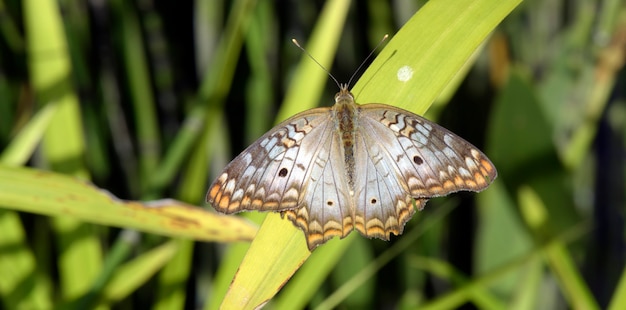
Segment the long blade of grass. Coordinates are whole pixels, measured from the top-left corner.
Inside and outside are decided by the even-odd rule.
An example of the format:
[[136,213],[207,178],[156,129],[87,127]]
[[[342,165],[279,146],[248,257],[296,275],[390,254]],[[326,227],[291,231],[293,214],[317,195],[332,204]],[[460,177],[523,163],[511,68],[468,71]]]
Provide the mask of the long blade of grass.
[[[563,243],[557,241],[544,249],[543,253],[547,263],[555,275],[562,290],[570,305],[577,309],[599,309],[598,305],[585,282],[581,274],[575,267],[574,260]],[[544,234],[545,226],[548,221],[548,213],[544,204],[539,195],[530,186],[522,186],[519,190],[520,207],[523,215],[528,224],[534,231],[538,240],[545,238]]]
[[611,310],[626,309],[626,267],[622,272],[620,280],[614,292],[613,297],[607,309]]
[[164,265],[169,262],[179,249],[179,245],[177,240],[172,240],[164,244],[154,248],[135,259],[117,268],[110,282],[106,287],[103,293],[103,299],[109,301],[118,301],[126,297],[145,283],[158,272],[161,271]]
[[[25,233],[18,213],[8,210],[0,209],[0,258],[0,273],[7,276],[0,277],[0,295],[3,301],[3,305],[8,308],[50,308],[52,304],[49,284],[36,269],[36,262],[34,254],[28,245]],[[49,104],[43,108],[19,131],[0,155],[0,164],[10,166],[20,166],[27,162],[42,138],[44,133],[59,105]],[[17,288],[28,282],[33,283],[30,290],[21,290]]]
[[504,18],[519,4],[522,0],[507,0],[503,1],[491,0],[462,0],[452,3],[444,1],[430,1],[394,35],[388,44],[364,73],[352,90],[359,104],[369,102],[390,104],[422,115],[431,104],[454,78],[478,47]]
[[12,166],[17,166],[25,164],[32,155],[35,149],[39,144],[56,111],[57,111],[58,105],[54,104],[48,104],[41,109],[20,131],[11,141],[9,145],[4,150],[0,156],[0,163]]
[[123,49],[122,53],[126,72],[129,74],[128,79],[130,93],[136,127],[138,146],[138,159],[140,170],[140,187],[144,196],[147,185],[158,163],[160,155],[160,134],[158,128],[158,120],[150,78],[150,73],[144,51],[145,51],[141,30],[135,11],[131,6],[131,1],[111,1],[111,6],[118,17],[120,33],[124,36],[121,41]]
[[[479,296],[485,293],[484,288],[488,286],[500,278],[511,272],[519,270],[520,267],[533,261],[540,257],[545,251],[556,244],[563,244],[577,239],[589,232],[590,226],[586,223],[582,223],[565,232],[542,246],[538,247],[491,270],[470,282],[465,283],[462,287],[440,297],[420,307],[420,309],[450,309],[457,308],[467,302],[478,300],[485,301],[485,296]],[[430,270],[436,274],[448,278],[445,274],[439,272],[431,266],[421,263],[418,267]]]
[[[188,279],[193,263],[194,243],[189,240],[178,240],[178,244],[179,248],[175,255],[159,275],[159,284],[158,299],[154,306],[155,310],[164,309],[180,309],[184,308],[187,292],[185,280]],[[203,199],[206,188],[204,185],[206,181],[206,171],[208,171],[208,163],[206,159],[208,147],[207,149],[209,131],[204,131],[199,142],[193,151],[189,160],[186,164],[185,170],[179,186],[177,196],[182,200],[196,203]]]
[[[42,157],[50,169],[87,179],[89,175],[83,161],[85,146],[78,97],[72,88],[70,57],[60,11],[55,1],[43,1],[29,0],[24,2],[24,16],[28,50],[30,75],[37,100],[43,105],[54,102],[59,106],[44,136],[42,147]],[[52,222],[57,237],[59,274],[61,285],[61,295],[67,299],[73,299],[87,292],[98,274],[102,264],[102,254],[99,241],[91,227],[72,218],[57,217]],[[30,186],[23,184],[21,190],[28,190]],[[78,237],[82,242],[74,242]]]
[[[47,279],[37,269],[37,264],[33,252],[28,245],[27,237],[17,212],[9,211],[11,210],[0,209],[0,273],[3,275],[0,278],[0,296],[2,300],[2,305],[7,309],[51,309],[53,305],[51,287]],[[4,207],[1,203],[0,206]]]
[[166,235],[190,238],[198,240],[227,242],[252,240],[256,232],[255,227],[244,219],[220,215],[173,200],[165,200],[147,203],[131,201],[121,201],[112,195],[78,179],[64,175],[25,168],[12,168],[0,166],[0,205],[17,210],[52,216],[62,216],[69,219],[78,219],[94,223],[129,228]]
[[198,94],[198,101],[187,115],[182,128],[172,144],[159,167],[152,177],[150,185],[152,192],[158,192],[173,180],[198,138],[204,128],[202,124],[209,125],[219,121],[222,116],[221,112],[224,100],[230,87],[236,66],[236,62],[240,54],[243,40],[243,34],[249,22],[250,17],[257,0],[238,0],[233,3],[227,23],[211,66],[207,71]]

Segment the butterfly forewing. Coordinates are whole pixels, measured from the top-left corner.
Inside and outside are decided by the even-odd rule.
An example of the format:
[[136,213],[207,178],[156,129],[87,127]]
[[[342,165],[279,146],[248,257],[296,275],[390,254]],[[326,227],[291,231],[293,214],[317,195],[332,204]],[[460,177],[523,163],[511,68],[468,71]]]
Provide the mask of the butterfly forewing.
[[361,105],[361,126],[371,128],[370,132],[376,132],[379,140],[389,150],[388,154],[397,165],[397,173],[408,187],[410,195],[415,198],[428,198],[445,195],[454,192],[463,190],[470,191],[480,191],[486,188],[497,175],[495,168],[486,156],[471,144],[442,127],[413,113],[395,107],[379,104]]
[[328,108],[321,108],[304,112],[293,117],[278,125],[256,141],[233,160],[224,170],[210,187],[206,199],[216,210],[226,213],[233,213],[246,210],[277,211],[297,208],[303,188],[307,186],[305,176],[312,165],[314,156],[320,146],[320,142],[327,136],[330,127]]

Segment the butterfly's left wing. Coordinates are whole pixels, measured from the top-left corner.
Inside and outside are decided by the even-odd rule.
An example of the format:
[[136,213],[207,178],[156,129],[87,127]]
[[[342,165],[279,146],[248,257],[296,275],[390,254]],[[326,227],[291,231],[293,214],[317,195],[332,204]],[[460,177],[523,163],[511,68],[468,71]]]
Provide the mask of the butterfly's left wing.
[[395,163],[394,170],[397,175],[405,184],[408,193],[415,198],[429,198],[446,195],[453,192],[462,191],[480,191],[488,187],[491,182],[498,176],[496,169],[487,156],[474,146],[460,137],[439,125],[413,113],[391,106],[378,104],[361,105],[361,125],[366,133],[375,131],[380,135],[379,139],[387,151],[387,155]]
[[355,213],[355,229],[365,236],[371,238],[377,238],[388,240],[391,233],[398,235],[402,234],[405,224],[414,214],[416,208],[422,209],[428,199],[413,199],[399,169],[397,160],[401,150],[400,146],[392,132],[387,128],[374,124],[370,120],[361,118],[359,122],[359,126],[354,138],[355,153],[354,157],[355,173],[354,177],[356,186],[354,196],[356,208]]
[[423,208],[428,199],[462,190],[479,191],[487,187],[496,177],[496,169],[486,156],[471,144],[442,127],[410,112],[387,105],[373,104],[360,105],[359,130],[357,134],[355,162],[357,170],[355,183],[366,185],[357,190],[356,229],[366,236],[389,240],[389,233],[400,234],[405,224],[415,212],[412,203],[419,209]]

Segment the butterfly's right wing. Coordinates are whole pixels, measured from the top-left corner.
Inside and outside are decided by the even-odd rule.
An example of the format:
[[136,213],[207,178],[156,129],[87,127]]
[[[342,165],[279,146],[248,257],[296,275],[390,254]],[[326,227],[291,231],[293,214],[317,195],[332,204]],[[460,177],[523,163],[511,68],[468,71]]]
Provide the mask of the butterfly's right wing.
[[336,236],[345,237],[352,229],[353,208],[346,179],[342,147],[339,134],[335,131],[335,124],[332,120],[328,108],[320,108],[301,113],[276,126],[246,149],[232,161],[210,187],[206,199],[216,210],[226,213],[234,213],[246,210],[271,211],[282,211],[295,225],[304,231],[310,250]]
[[330,122],[330,132],[321,134],[313,138],[319,143],[306,177],[308,183],[304,190],[299,209],[284,211],[282,214],[287,216],[293,223],[304,231],[307,241],[308,249],[312,250],[335,236],[345,237],[353,230],[354,224],[353,220],[355,207],[351,198],[346,173],[343,146],[341,142],[340,135],[335,129],[334,123]]
[[301,196],[307,181],[305,177],[310,165],[320,145],[320,140],[329,130],[329,108],[318,108],[296,115],[274,127],[252,144],[228,164],[209,188],[206,199],[216,210],[225,213],[234,213],[246,210],[271,211],[282,211],[298,207]]

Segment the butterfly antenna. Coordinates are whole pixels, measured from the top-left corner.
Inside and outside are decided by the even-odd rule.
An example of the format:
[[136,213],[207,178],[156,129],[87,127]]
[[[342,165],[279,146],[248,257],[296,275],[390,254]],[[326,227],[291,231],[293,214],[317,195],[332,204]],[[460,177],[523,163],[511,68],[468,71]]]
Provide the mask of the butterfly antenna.
[[300,45],[296,39],[292,39],[293,44],[297,46],[300,49],[310,58],[322,68],[330,77],[336,84],[340,89],[342,88],[340,84],[336,78],[320,63],[307,51]]
[[350,78],[347,84],[349,86],[356,75],[364,65],[367,61],[373,54],[382,44],[388,37],[388,34],[385,34],[381,40],[376,46],[368,55],[358,67]]

